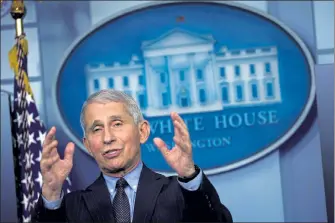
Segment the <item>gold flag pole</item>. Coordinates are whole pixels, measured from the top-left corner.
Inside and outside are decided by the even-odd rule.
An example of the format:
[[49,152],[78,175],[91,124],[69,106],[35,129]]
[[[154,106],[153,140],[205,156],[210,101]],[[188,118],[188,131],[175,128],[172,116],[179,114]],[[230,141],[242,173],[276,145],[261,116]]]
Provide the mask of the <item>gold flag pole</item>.
[[15,27],[16,33],[15,40],[16,38],[16,43],[13,47],[9,52],[9,58],[10,66],[14,71],[16,77],[19,75],[22,64],[22,58],[26,57],[28,52],[28,43],[25,37],[23,22],[26,13],[26,9],[23,0],[12,0],[11,10],[10,12],[12,17],[15,21]]
[[23,33],[24,34],[23,20],[25,16],[26,12],[26,8],[25,8],[23,0],[13,0],[11,7],[11,13],[12,17],[15,21],[16,37],[20,37]]

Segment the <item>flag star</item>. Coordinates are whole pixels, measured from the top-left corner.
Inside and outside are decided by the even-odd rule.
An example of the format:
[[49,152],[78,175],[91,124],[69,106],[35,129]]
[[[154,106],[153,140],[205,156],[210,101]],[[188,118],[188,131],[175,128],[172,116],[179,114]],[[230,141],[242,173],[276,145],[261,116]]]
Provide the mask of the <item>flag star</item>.
[[34,203],[35,205],[38,201],[40,196],[40,193],[37,193],[37,196],[35,200],[34,199]]
[[17,137],[17,140],[18,146],[25,144],[23,143],[22,134],[16,133]]
[[18,103],[19,105],[21,101],[21,97],[22,93],[23,92],[19,91],[17,92],[17,96],[14,101],[17,101]]
[[43,152],[39,151],[39,156],[34,160],[39,163],[41,160],[42,153]]
[[32,210],[33,208],[34,210],[34,208],[37,203],[39,199],[40,194],[41,193],[37,192],[37,195],[35,200],[32,200],[30,205]]
[[38,192],[37,191],[36,198],[34,201],[36,203],[37,203],[40,196],[40,193]]
[[31,204],[30,202],[29,207],[32,211],[33,210],[35,209],[35,200],[31,200]]
[[29,182],[29,177],[28,173],[24,173],[24,177],[21,181],[21,183],[26,185],[26,189],[28,190],[29,188],[29,184],[28,180]]
[[[28,175],[27,182],[26,186],[27,190],[33,189],[34,187],[34,182],[32,178],[32,172],[30,171]],[[30,195],[30,198],[32,198],[32,195]]]
[[25,169],[27,169],[31,168],[31,161],[30,157],[31,153],[29,150],[25,155],[25,162],[26,166],[25,164]]
[[34,157],[34,153],[30,153],[32,152],[30,151],[26,153],[26,161],[27,159],[26,168],[27,169],[31,168],[31,166],[35,164]]
[[26,99],[28,104],[27,104],[29,107],[30,103],[34,102],[34,100],[31,94],[27,93],[26,95]]
[[28,194],[26,197],[26,194],[23,194],[23,201],[22,199],[21,203],[24,204],[24,209],[26,209],[27,210],[29,206],[29,203],[30,197]]
[[33,117],[34,114],[32,113],[28,113],[30,112],[26,111],[28,125],[30,128],[31,124],[31,123],[35,123],[35,121]]
[[[31,153],[29,159],[30,157],[30,163],[34,165],[35,163],[33,158],[34,154],[35,153]],[[29,152],[30,152],[30,151],[29,150]]]
[[35,179],[35,181],[39,183],[40,187],[42,187],[43,180],[42,177],[41,172],[38,172],[38,178]]
[[[35,186],[35,181],[33,180],[31,180],[30,184],[31,188],[34,188]],[[35,197],[33,196],[32,194],[31,198]]]
[[37,140],[40,141],[41,146],[43,146],[43,143],[45,139],[46,133],[47,132],[43,132],[43,133],[40,131],[38,131],[39,136],[38,136]]
[[24,168],[28,169],[32,167],[30,166],[33,164],[35,164],[34,159],[33,160],[34,153],[31,153],[31,151],[28,151],[25,155],[26,163],[26,167]]
[[40,123],[40,127],[43,127],[43,121],[39,119],[41,118],[38,116],[37,117],[36,115],[35,120]]
[[19,112],[16,112],[16,119],[13,121],[18,123],[17,124],[18,128],[20,128],[22,123],[23,115],[24,114],[19,114]]
[[33,182],[32,175],[32,171],[29,171],[28,179],[28,183],[31,184]]
[[32,177],[32,173],[30,170],[28,174],[27,172],[27,176],[24,177],[26,177],[25,179],[26,189],[29,190],[31,188],[33,188],[34,184]]
[[40,196],[40,193],[38,191],[37,194],[36,198],[33,202],[35,205],[38,201]]
[[36,142],[34,138],[34,132],[30,133],[32,134],[29,134],[28,144],[28,148],[31,144],[31,143],[35,143],[36,145]]
[[30,204],[30,209],[33,209],[31,210],[35,209],[35,206],[38,201],[38,199],[34,199],[36,200],[32,200]]
[[26,219],[24,215],[23,217],[23,222],[31,222],[31,215],[28,215]]

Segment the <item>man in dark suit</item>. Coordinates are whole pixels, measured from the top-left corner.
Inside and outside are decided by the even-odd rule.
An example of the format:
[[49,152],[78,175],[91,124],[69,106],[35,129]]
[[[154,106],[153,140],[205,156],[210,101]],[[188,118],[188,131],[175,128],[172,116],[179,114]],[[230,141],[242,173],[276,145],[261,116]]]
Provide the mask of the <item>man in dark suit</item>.
[[54,137],[56,130],[53,126],[47,135],[43,145],[42,158],[40,163],[43,180],[42,192],[36,207],[32,220],[36,222],[113,222],[117,223],[124,222],[232,222],[232,217],[228,209],[222,204],[214,187],[199,167],[195,165],[192,156],[192,146],[187,126],[177,113],[171,113],[175,134],[173,138],[175,145],[172,149],[168,149],[164,141],[155,137],[154,142],[167,162],[176,172],[178,176],[166,177],[150,170],[141,160],[140,145],[146,142],[150,133],[149,123],[144,119],[138,106],[134,100],[126,94],[113,90],[103,90],[90,96],[83,106],[80,120],[84,133],[83,143],[88,151],[95,159],[102,173],[94,183],[84,190],[75,191],[65,195],[62,191],[62,186],[72,167],[73,163],[74,144],[70,143],[66,146],[64,159],[60,159],[57,149],[58,142]]

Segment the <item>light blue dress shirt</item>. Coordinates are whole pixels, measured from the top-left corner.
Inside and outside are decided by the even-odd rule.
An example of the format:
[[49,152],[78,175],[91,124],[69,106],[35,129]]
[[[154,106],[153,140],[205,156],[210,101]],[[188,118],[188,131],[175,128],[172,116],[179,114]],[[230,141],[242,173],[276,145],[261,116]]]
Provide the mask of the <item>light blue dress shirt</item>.
[[[125,189],[125,193],[127,194],[129,201],[131,212],[130,210],[131,215],[131,219],[133,219],[135,200],[137,191],[138,183],[143,166],[143,162],[140,162],[135,169],[128,173],[128,174],[124,176],[124,178],[127,182],[129,186],[128,185]],[[181,186],[187,190],[192,191],[194,191],[198,189],[201,183],[202,179],[202,171],[196,177],[196,178],[186,183],[185,183],[178,181]],[[112,201],[116,193],[115,187],[116,183],[119,178],[113,177],[108,176],[103,174],[103,176],[106,181],[107,187],[110,193],[111,202]],[[53,201],[49,201],[47,200],[42,196],[44,203],[45,207],[48,209],[56,209],[60,207],[62,199],[63,199],[63,191],[59,200]]]

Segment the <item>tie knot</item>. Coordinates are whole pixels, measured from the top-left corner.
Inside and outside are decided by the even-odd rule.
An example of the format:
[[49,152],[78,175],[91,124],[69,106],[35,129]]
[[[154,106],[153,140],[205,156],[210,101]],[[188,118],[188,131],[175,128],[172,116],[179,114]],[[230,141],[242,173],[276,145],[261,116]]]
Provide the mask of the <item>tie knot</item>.
[[126,187],[128,183],[127,182],[124,178],[120,178],[117,182],[116,184],[116,188],[125,188]]

